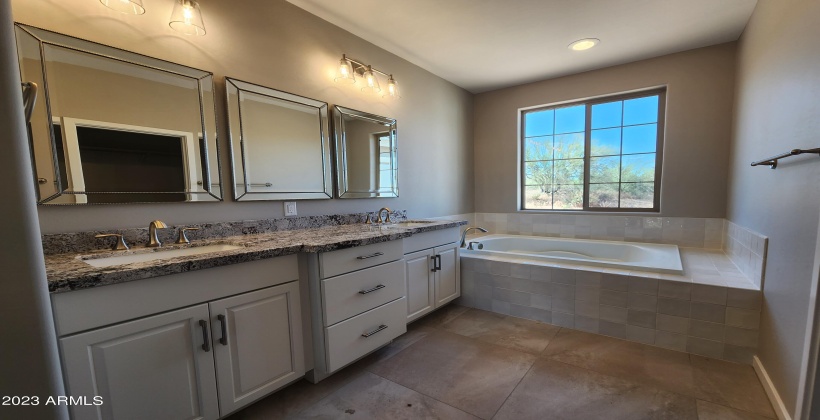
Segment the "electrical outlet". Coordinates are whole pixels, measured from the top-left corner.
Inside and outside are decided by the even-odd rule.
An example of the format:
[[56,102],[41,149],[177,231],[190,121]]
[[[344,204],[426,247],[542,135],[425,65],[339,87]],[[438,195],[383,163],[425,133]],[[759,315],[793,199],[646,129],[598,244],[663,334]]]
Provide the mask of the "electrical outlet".
[[297,209],[296,202],[284,202],[284,212],[286,217],[297,216]]

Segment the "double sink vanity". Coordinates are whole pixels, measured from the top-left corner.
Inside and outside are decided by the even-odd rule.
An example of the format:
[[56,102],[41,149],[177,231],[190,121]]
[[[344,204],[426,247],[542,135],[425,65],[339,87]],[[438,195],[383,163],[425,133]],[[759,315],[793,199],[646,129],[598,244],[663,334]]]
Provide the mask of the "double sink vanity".
[[[460,296],[458,240],[460,221],[407,221],[404,213],[382,220],[381,210],[375,223],[363,214],[230,222],[174,227],[155,219],[147,229],[43,235],[47,274],[66,389],[72,397],[103,397],[103,406],[70,406],[73,419],[219,419],[300,378],[318,382],[404,333],[407,324]],[[223,201],[231,190],[235,202],[269,200],[284,201],[285,215],[296,215],[295,200],[394,198],[399,197],[397,120],[229,77],[215,85],[213,73],[16,22],[15,29],[37,203],[42,206],[79,206],[93,204],[165,203],[163,210],[194,203]],[[223,89],[226,142],[219,141],[215,105],[219,100]],[[230,162],[230,181],[223,178],[222,162]],[[113,243],[113,250],[99,250]]]
[[[47,255],[46,263],[65,382],[72,396],[103,396],[104,406],[71,406],[73,419],[119,418],[125,412],[129,418],[178,418],[219,419],[300,378],[318,382],[405,333],[407,324],[460,296],[458,248],[460,221],[406,221],[382,226],[364,223],[262,232],[221,238],[204,227],[200,238],[189,244],[115,251],[69,252]],[[62,245],[93,243],[94,231],[61,238]]]

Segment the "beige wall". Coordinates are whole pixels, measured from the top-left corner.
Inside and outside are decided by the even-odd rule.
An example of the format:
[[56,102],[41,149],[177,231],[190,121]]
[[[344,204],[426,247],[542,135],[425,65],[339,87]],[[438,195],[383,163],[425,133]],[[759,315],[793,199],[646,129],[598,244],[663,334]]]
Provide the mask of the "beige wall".
[[[400,197],[395,199],[356,199],[303,201],[299,203],[299,215],[371,211],[386,206],[396,209],[407,209],[413,218],[473,212],[472,94],[282,0],[268,1],[202,1],[202,8],[208,34],[203,37],[188,37],[168,28],[172,2],[157,1],[146,4],[147,12],[140,16],[124,15],[104,7],[99,2],[75,0],[64,2],[12,0],[13,14],[16,21],[56,31],[213,72],[217,83],[217,110],[221,147],[228,146],[224,102],[224,75],[371,113],[398,119]],[[39,207],[40,223],[44,233],[97,229],[139,227],[156,218],[172,224],[279,217],[283,215],[282,202],[232,202],[226,190],[226,202],[152,205],[112,205],[63,208]],[[334,83],[332,79],[342,52],[394,74],[402,89],[403,99],[393,101],[361,92],[353,86]],[[229,183],[229,161],[227,153],[222,153],[222,179]]]
[[809,330],[807,323],[810,300],[820,212],[820,163],[815,155],[784,160],[774,172],[765,167],[749,167],[750,162],[792,149],[820,147],[820,46],[816,43],[820,35],[820,3],[816,0],[760,1],[739,43],[737,91],[730,177],[728,217],[732,222],[769,236],[768,258],[766,267],[759,356],[789,410],[794,414],[797,405],[804,340]]
[[735,42],[637,62],[480,94],[476,96],[474,118],[475,146],[475,206],[477,212],[513,212],[518,209],[517,190],[518,108],[611,94],[667,84],[666,130],[661,197],[661,214],[665,216],[688,217],[725,217],[726,185],[735,65]]

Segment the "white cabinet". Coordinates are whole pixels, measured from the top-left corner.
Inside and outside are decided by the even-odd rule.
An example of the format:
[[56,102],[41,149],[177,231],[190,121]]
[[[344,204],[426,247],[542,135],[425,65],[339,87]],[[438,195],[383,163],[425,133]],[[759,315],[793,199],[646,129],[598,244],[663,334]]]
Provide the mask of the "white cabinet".
[[435,253],[433,248],[427,250],[419,251],[405,255],[406,286],[407,302],[407,321],[411,321],[432,311],[435,307],[435,273],[433,270],[435,266]]
[[437,263],[435,274],[435,307],[437,308],[459,297],[461,293],[460,286],[459,243],[452,243],[447,245],[435,248],[435,256]]
[[[304,376],[305,360],[297,260],[291,256],[96,288],[52,296],[55,315],[64,321],[60,344],[63,366],[68,394],[74,397],[103,397],[103,404],[99,406],[74,405],[70,409],[74,420],[97,419],[218,419]],[[108,311],[108,317],[88,316],[101,313]]]
[[298,282],[291,282],[286,284],[209,303],[220,408],[223,416],[303,376],[305,371]]
[[83,396],[90,400],[95,396],[101,396],[104,404],[97,406],[73,405],[71,409],[73,419],[218,419],[219,415],[214,367],[207,324],[209,317],[207,304],[192,307],[71,336],[60,340],[64,362],[65,377],[70,395],[76,397]]
[[303,256],[308,275],[310,287],[311,317],[313,321],[313,355],[314,369],[306,374],[309,381],[318,382],[347,365],[388,343],[406,331],[405,277],[402,240],[398,240]]
[[405,244],[405,268],[407,303],[407,322],[413,321],[444,305],[460,296],[460,273],[458,237],[458,228],[418,234],[410,238],[415,240],[409,244]]

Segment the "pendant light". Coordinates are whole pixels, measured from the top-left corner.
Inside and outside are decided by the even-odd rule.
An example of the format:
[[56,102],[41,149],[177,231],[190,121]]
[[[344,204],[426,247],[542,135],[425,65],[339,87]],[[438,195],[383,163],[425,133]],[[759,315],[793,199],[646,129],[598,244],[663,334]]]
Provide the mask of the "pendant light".
[[187,35],[205,35],[205,30],[204,23],[198,2],[194,0],[175,0],[174,8],[169,23],[170,27]]
[[100,0],[100,2],[107,7],[122,13],[138,15],[144,14],[145,10],[142,4],[142,0]]

